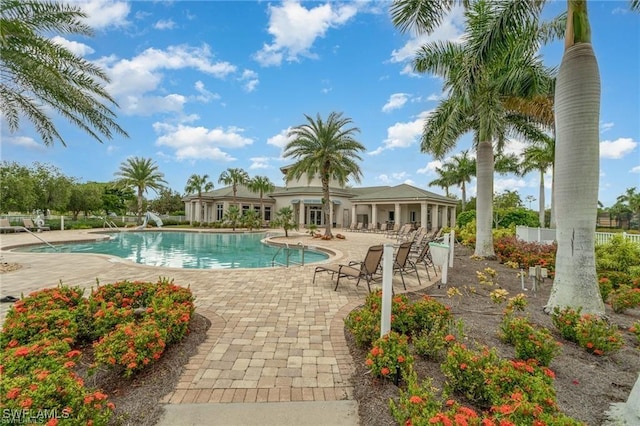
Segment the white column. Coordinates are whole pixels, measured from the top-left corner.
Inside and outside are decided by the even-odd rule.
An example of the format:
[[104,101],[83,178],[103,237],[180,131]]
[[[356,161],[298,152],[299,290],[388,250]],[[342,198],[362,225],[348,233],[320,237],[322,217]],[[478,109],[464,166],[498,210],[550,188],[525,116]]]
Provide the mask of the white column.
[[304,227],[305,219],[304,210],[305,212],[304,204],[302,200],[300,200],[299,207],[299,225],[302,229]]
[[206,202],[204,202],[203,205],[204,207],[203,218],[202,222],[207,223],[209,222],[209,204]]
[[378,221],[377,216],[377,204],[373,203],[371,206],[371,209],[372,213],[371,215],[372,219],[372,225],[376,230]]
[[400,224],[401,224],[400,209],[400,205],[399,203],[395,203],[394,208],[394,222]]
[[451,208],[450,227],[453,228],[456,226],[456,206],[452,207]]
[[354,204],[351,209],[352,210],[351,219],[351,223],[353,223],[355,224],[357,219],[356,208],[357,206]]
[[431,217],[432,229],[437,229],[439,226],[439,217],[438,219],[439,213],[439,207],[436,203],[432,205],[431,213]]
[[427,212],[428,214],[427,201],[422,201],[420,207],[420,219],[421,225],[426,231],[428,222]]

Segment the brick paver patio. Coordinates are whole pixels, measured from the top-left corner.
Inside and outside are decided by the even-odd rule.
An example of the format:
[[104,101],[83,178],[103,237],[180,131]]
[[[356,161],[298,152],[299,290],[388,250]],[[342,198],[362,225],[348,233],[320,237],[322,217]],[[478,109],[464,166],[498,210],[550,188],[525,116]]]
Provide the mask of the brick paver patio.
[[[194,270],[143,266],[111,256],[80,254],[34,254],[6,251],[7,247],[38,242],[31,234],[0,234],[1,262],[16,262],[24,266],[18,270],[0,274],[0,294],[19,296],[38,289],[54,286],[61,283],[89,288],[96,285],[96,279],[105,284],[121,280],[157,280],[159,276],[173,278],[177,285],[190,286],[196,298],[196,312],[208,318],[212,324],[206,340],[191,357],[175,390],[164,397],[163,402],[171,404],[192,403],[321,401],[353,399],[350,381],[353,365],[343,333],[343,318],[354,308],[362,303],[367,294],[366,282],[356,288],[353,281],[343,280],[336,292],[328,274],[318,274],[315,286],[312,282],[314,264],[285,268],[218,270]],[[380,234],[345,232],[346,240],[321,241],[312,239],[307,235],[290,236],[287,242],[326,247],[336,253],[328,262],[346,262],[363,258],[369,245],[395,242]],[[84,230],[44,232],[38,235],[50,242],[95,239],[97,235]],[[419,288],[415,277],[406,280],[409,291]],[[1,304],[0,320],[4,319],[9,304]],[[401,291],[400,277],[394,277],[395,291]],[[423,286],[428,285],[424,271],[421,276]]]

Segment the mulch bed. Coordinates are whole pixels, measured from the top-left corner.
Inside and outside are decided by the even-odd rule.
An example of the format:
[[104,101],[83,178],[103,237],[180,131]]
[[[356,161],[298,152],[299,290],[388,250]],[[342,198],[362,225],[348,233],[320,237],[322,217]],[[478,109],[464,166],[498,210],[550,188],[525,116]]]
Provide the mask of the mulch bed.
[[[556,374],[555,386],[559,405],[564,413],[589,425],[601,425],[606,419],[605,411],[609,410],[611,403],[626,401],[640,371],[640,349],[637,345],[637,339],[627,330],[632,323],[640,318],[640,309],[629,310],[623,314],[616,314],[607,307],[607,317],[623,331],[625,346],[618,353],[601,357],[590,354],[575,344],[562,339],[551,322],[551,317],[542,311],[548,299],[552,283],[548,278],[536,292],[526,291],[528,303],[525,313],[535,325],[548,328],[562,345],[562,352],[552,362],[550,367]],[[497,349],[499,356],[513,359],[514,353],[513,347],[500,341],[497,333],[501,319],[502,306],[495,305],[477,282],[476,273],[489,266],[498,272],[497,283],[513,296],[522,292],[518,271],[507,267],[496,261],[478,260],[471,259],[472,251],[464,247],[456,247],[453,269],[449,269],[448,287],[457,287],[464,293],[464,287],[475,287],[479,292],[451,299],[446,294],[446,289],[438,289],[434,286],[419,292],[411,294],[410,298],[418,299],[425,294],[431,295],[452,308],[455,318],[463,321],[469,347],[473,347],[474,341]],[[367,351],[357,347],[350,333],[344,330],[356,368],[353,379],[361,424],[369,426],[397,425],[389,411],[389,399],[399,397],[398,388],[390,381],[376,381],[371,378],[364,363]],[[420,377],[431,377],[436,388],[443,389],[444,379],[439,363],[426,361],[416,356],[414,367]],[[531,287],[531,280],[525,279],[525,287]]]

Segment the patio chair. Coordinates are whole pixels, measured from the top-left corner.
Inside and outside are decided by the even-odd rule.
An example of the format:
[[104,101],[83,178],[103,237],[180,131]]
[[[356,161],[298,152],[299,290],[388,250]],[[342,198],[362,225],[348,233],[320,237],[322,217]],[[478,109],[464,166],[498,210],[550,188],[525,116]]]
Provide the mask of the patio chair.
[[314,285],[317,272],[326,272],[331,273],[332,280],[337,273],[337,278],[334,290],[336,292],[341,278],[344,277],[352,279],[357,279],[356,286],[358,286],[361,279],[366,279],[369,292],[371,292],[370,283],[375,279],[379,278],[378,271],[383,253],[383,245],[370,246],[363,261],[353,261],[348,264],[329,264],[315,267],[313,281]]
[[10,224],[9,219],[5,218],[1,218],[0,221],[0,232],[20,232],[25,230],[24,227],[20,226],[14,226]]
[[386,222],[381,224],[379,229],[376,229],[375,233],[386,233],[388,224]]
[[38,224],[34,224],[33,220],[29,218],[24,218],[23,221],[24,227],[31,231],[37,230],[38,231],[49,231],[50,227],[43,224],[44,223],[40,218],[40,222]]
[[397,235],[400,229],[400,225],[397,221],[393,226],[392,228],[387,227],[387,230],[385,234],[386,237],[391,237]]
[[399,271],[404,288],[406,291],[406,284],[404,278],[404,274],[412,272],[415,272],[418,280],[419,285],[421,285],[420,277],[419,276],[416,263],[411,260],[409,255],[411,250],[411,246],[413,245],[413,241],[408,241],[400,244],[396,252],[394,261],[393,268],[394,273]]
[[412,260],[415,265],[422,264],[424,265],[429,280],[431,280],[429,270],[430,266],[434,271],[434,273],[437,277],[437,270],[432,258],[428,241],[423,245],[422,245],[415,258]]

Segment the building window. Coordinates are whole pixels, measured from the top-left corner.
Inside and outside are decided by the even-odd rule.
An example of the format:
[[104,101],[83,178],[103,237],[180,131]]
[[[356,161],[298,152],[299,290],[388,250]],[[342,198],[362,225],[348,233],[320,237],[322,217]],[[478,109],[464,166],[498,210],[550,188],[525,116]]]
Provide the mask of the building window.
[[395,222],[395,211],[389,211],[388,214],[388,221],[391,222]]
[[410,222],[417,222],[417,215],[416,211],[410,211]]
[[224,207],[222,203],[218,203],[217,205],[216,203],[216,221],[222,221],[222,220],[224,216]]
[[251,206],[246,205],[242,205],[241,211],[243,216],[249,211],[250,207]]
[[264,211],[264,220],[266,221],[270,221],[271,219],[271,207],[269,206],[265,206]]

